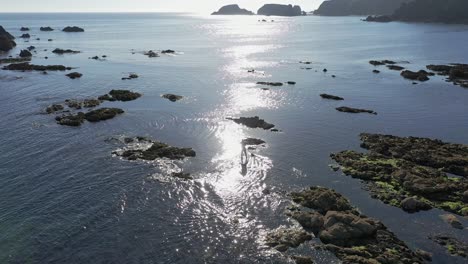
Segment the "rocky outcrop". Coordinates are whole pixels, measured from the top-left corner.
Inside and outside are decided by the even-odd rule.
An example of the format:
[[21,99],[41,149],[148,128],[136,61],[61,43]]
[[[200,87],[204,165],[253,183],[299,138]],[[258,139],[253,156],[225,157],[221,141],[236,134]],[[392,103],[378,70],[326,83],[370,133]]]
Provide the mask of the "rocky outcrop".
[[[411,137],[405,138],[386,135],[370,134],[361,134],[362,147],[369,150],[369,153],[360,153],[353,151],[345,151],[330,155],[340,165],[344,174],[363,180],[367,190],[371,192],[373,197],[393,206],[399,207],[408,212],[415,212],[436,207],[459,215],[468,216],[468,204],[465,199],[465,192],[468,188],[468,146],[464,145],[447,143],[437,140]],[[457,177],[448,176],[445,172],[461,176]]]
[[406,79],[413,80],[417,80],[422,82],[427,81],[430,79],[428,76],[433,76],[434,74],[423,70],[417,71],[419,72],[415,72],[408,70],[404,70],[406,71],[401,72],[401,76]]
[[6,64],[17,63],[26,62],[31,60],[31,57],[25,57],[23,58],[19,57],[17,58],[8,58],[0,59],[0,64]]
[[66,32],[84,32],[84,29],[76,26],[68,26],[66,27],[61,31]]
[[367,264],[386,263],[400,263],[404,264],[425,263],[423,257],[409,248],[404,242],[400,240],[379,221],[361,214],[349,202],[345,197],[333,190],[321,187],[311,187],[299,192],[294,192],[290,194],[294,202],[298,203],[301,207],[295,207],[286,214],[296,220],[305,230],[280,228],[267,235],[266,244],[280,251],[285,251],[290,247],[296,247],[309,239],[307,231],[312,232],[324,244],[315,244],[315,249],[332,251],[344,263],[363,263]]
[[0,51],[6,52],[12,49],[16,46],[16,43],[14,41],[14,37],[9,33],[1,26],[0,27]]
[[53,53],[61,55],[66,54],[73,54],[80,53],[80,51],[77,51],[69,49],[63,49],[57,48],[52,51]]
[[163,96],[162,94],[162,98],[164,98],[170,100],[171,102],[175,102],[179,100],[183,99],[183,96],[172,94],[164,94]]
[[32,57],[32,53],[28,50],[21,50],[19,56],[19,57],[24,58],[28,58]]
[[432,71],[437,72],[438,75],[447,76],[447,81],[451,82],[455,85],[459,85],[465,88],[468,88],[468,64],[467,64],[453,63],[455,64],[443,65],[427,65],[426,68]]
[[49,31],[53,31],[54,29],[48,26],[46,27],[40,27],[40,31],[47,31],[45,32]]
[[182,148],[170,146],[167,144],[142,137],[135,138],[131,138],[124,140],[128,144],[126,148],[119,150],[114,151],[113,154],[128,160],[146,160],[150,161],[158,159],[166,158],[172,160],[179,160],[183,159],[187,157],[196,157],[196,152],[191,148]]
[[25,63],[21,63],[11,64],[3,67],[4,70],[23,71],[63,71],[70,70],[73,68],[60,65],[45,65],[47,66],[41,65],[37,65],[31,64],[27,62],[23,62]]
[[21,26],[20,31],[28,31],[31,30],[27,27],[22,27]]
[[375,111],[366,109],[362,109],[349,107],[343,106],[344,107],[339,107],[335,109],[340,112],[353,113],[367,113],[377,115],[377,113]]
[[71,79],[75,79],[83,77],[82,76],[82,74],[78,72],[73,72],[65,75]]
[[390,15],[404,3],[411,0],[327,0],[322,3],[318,9],[314,11],[314,15],[333,16],[366,15]]
[[226,118],[233,121],[238,124],[241,124],[250,128],[261,128],[265,130],[267,130],[271,129],[275,127],[275,125],[268,123],[265,120],[261,119],[257,116],[253,117],[249,117],[231,118]]
[[325,99],[336,100],[343,100],[345,99],[341,97],[328,94],[320,94],[321,97]]
[[259,15],[272,16],[301,16],[305,14],[302,11],[300,6],[295,5],[295,6],[290,5],[270,4],[266,4],[258,10],[257,14]]
[[274,86],[281,86],[284,84],[280,82],[257,82],[257,85],[261,85]]
[[56,120],[59,125],[70,126],[79,126],[86,120],[94,123],[114,118],[116,116],[124,113],[123,109],[115,108],[102,108],[94,110],[85,113],[79,112],[76,114],[68,114],[56,117]]
[[231,5],[227,5],[220,8],[217,12],[214,12],[210,15],[254,15],[254,13],[250,11],[245,9],[241,9],[237,4],[233,4]]

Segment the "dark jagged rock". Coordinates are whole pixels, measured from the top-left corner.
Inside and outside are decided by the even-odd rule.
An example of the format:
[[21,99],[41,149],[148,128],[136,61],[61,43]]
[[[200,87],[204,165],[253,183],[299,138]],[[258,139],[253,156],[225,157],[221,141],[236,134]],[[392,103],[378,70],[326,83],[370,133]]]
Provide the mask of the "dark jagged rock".
[[257,85],[261,85],[276,86],[281,86],[284,84],[280,82],[257,82]]
[[300,192],[292,192],[290,195],[293,201],[305,207],[313,209],[322,214],[326,214],[326,212],[331,211],[345,211],[352,210],[352,206],[350,205],[349,201],[340,194],[333,190],[321,187],[317,187],[313,186]]
[[245,9],[241,9],[237,4],[233,4],[231,5],[227,5],[220,8],[217,12],[214,12],[210,15],[254,15],[254,13],[250,11]]
[[151,50],[148,51],[143,54],[151,58],[155,57],[159,57],[159,55],[155,52]]
[[314,11],[314,15],[333,16],[342,16],[357,15],[361,16],[368,15],[391,15],[402,3],[410,1],[408,0],[343,0],[330,0],[328,1],[324,1],[318,9]]
[[22,27],[21,26],[20,31],[28,31],[31,30],[27,27]]
[[22,58],[26,58],[30,57],[28,58],[32,57],[32,53],[28,50],[21,50],[20,54],[18,55]]
[[12,49],[16,46],[16,44],[14,40],[14,37],[9,33],[1,26],[0,27],[0,51],[6,52]]
[[300,6],[295,5],[295,6],[290,5],[272,4],[266,4],[257,11],[258,16],[259,15],[272,16],[301,16],[304,14],[303,13]]
[[290,85],[294,85],[297,83],[293,81],[288,81],[287,84]]
[[266,245],[275,249],[281,252],[285,252],[290,248],[295,248],[303,243],[312,239],[312,236],[303,230],[295,228],[279,228],[269,233],[268,233],[265,239],[265,243]]
[[369,62],[369,63],[375,66],[385,65],[389,64],[391,65],[396,64],[396,62],[389,60],[379,60],[381,61],[376,60],[372,60],[370,61]]
[[129,80],[138,78],[140,77],[136,74],[132,73],[131,75],[130,73],[128,77],[123,77],[122,80]]
[[400,71],[406,68],[396,65],[387,65],[387,69],[388,67],[391,71],[392,70]]
[[90,122],[98,122],[106,120],[111,119],[120,114],[122,114],[125,112],[121,109],[117,108],[101,108],[99,109],[93,110],[89,112],[85,113],[84,118],[85,119]]
[[[196,157],[196,152],[191,148],[181,148],[170,146],[167,144],[161,142],[155,141],[145,138],[141,137],[125,141],[131,144],[134,143],[147,143],[145,144],[138,144],[129,146],[129,148],[122,151],[115,151],[112,153],[128,160],[135,160],[139,159],[144,160],[153,160],[165,158],[173,160],[179,160],[183,159],[187,157]],[[148,144],[151,146],[142,146]]]
[[435,140],[420,138],[404,138],[374,134],[361,134],[362,146],[370,151],[366,154],[353,151],[344,151],[330,156],[340,164],[344,174],[360,179],[365,182],[366,189],[370,191],[373,197],[393,206],[401,208],[409,212],[415,212],[421,210],[426,210],[435,207],[464,216],[468,216],[468,204],[464,198],[464,193],[468,188],[468,180],[464,178],[454,178],[447,175],[443,171],[464,176],[468,176],[468,146],[456,144],[450,144]]
[[69,67],[66,67],[62,65],[45,65],[47,66],[41,65],[36,65],[25,62],[26,63],[21,63],[11,64],[3,67],[4,70],[23,71],[63,71],[70,70],[73,68]]
[[374,71],[372,72],[377,74],[381,72],[378,70],[372,70]]
[[25,39],[29,39],[31,37],[30,34],[26,33],[24,34],[23,34],[19,37]]
[[460,256],[461,257],[468,258],[468,244],[457,239],[446,235],[435,235],[437,236],[432,236],[428,238],[440,245],[445,247],[447,251],[448,252],[452,255]]
[[40,27],[40,31],[53,31],[54,29],[48,26],[46,27]]
[[344,100],[344,98],[337,96],[326,94],[320,94],[321,97],[325,99],[336,100]]
[[335,109],[341,112],[352,113],[367,113],[377,115],[377,113],[375,111],[371,110],[355,108],[347,107],[339,107]]
[[413,80],[417,80],[422,82],[430,80],[429,79],[428,75],[429,76],[435,75],[431,73],[423,70],[417,71],[419,72],[415,72],[408,70],[406,70],[401,73],[401,76],[406,79]]
[[468,88],[468,64],[463,64],[455,63],[457,64],[443,65],[428,65],[426,66],[429,70],[437,72],[438,74],[443,76],[447,76],[447,81],[453,82],[455,85],[459,85],[463,87]]
[[183,96],[172,94],[166,94],[162,95],[162,97],[171,101],[171,102],[175,102],[179,100],[183,99]]
[[468,16],[465,10],[468,10],[468,1],[464,0],[414,0],[402,5],[393,13],[392,18],[397,21],[414,22],[453,23],[468,24]]
[[393,20],[391,16],[383,15],[377,15],[373,16],[369,16],[363,21],[372,22],[376,22],[387,23],[393,21]]
[[109,93],[110,96],[105,95],[98,98],[99,100],[118,101],[130,101],[138,99],[140,96],[141,98],[141,94],[136,92],[132,92],[128,90],[111,90]]
[[267,143],[263,140],[254,138],[248,138],[244,139],[240,142],[244,145],[261,145]]
[[46,108],[46,112],[49,114],[64,110],[64,109],[63,105],[58,104],[54,104]]
[[56,117],[57,124],[65,126],[75,126],[73,127],[81,126],[85,119],[85,114],[81,112],[80,112],[76,114],[70,114],[59,116]]
[[65,75],[71,79],[81,78],[82,76],[82,74],[77,72],[73,72]]
[[230,120],[234,121],[235,123],[244,125],[250,128],[263,128],[264,130],[268,130],[273,128],[275,125],[265,122],[265,120],[261,119],[257,116],[253,117],[249,117],[231,118],[227,118]]
[[63,54],[73,54],[80,53],[80,51],[70,50],[72,49],[65,49],[65,50],[63,49],[57,48],[52,51],[53,53],[62,55]]
[[84,32],[84,29],[81,28],[76,26],[68,26],[66,27],[61,31],[66,32]]
[[36,49],[35,46],[30,46],[26,49],[29,51],[31,51]]

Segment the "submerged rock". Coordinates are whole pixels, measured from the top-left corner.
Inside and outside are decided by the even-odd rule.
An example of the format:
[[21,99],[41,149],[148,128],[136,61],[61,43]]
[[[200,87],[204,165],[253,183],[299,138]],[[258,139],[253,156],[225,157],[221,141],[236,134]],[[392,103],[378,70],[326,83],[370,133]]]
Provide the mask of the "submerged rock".
[[284,252],[291,248],[295,248],[303,243],[312,239],[312,236],[303,230],[295,228],[279,228],[269,233],[268,233],[265,239],[265,244],[270,247],[274,248],[280,252]]
[[183,99],[183,96],[172,94],[166,94],[162,95],[162,97],[171,101],[171,102],[175,102],[179,100]]
[[249,117],[231,118],[227,118],[230,120],[234,121],[235,123],[244,125],[250,128],[263,128],[264,130],[268,130],[273,128],[275,125],[265,122],[265,120],[261,119],[257,116],[253,117]]
[[84,32],[84,29],[76,26],[68,26],[66,27],[61,31],[66,32]]
[[16,46],[16,44],[14,40],[14,37],[9,33],[1,26],[0,27],[0,51],[6,52],[12,49]]
[[31,30],[27,27],[22,27],[21,26],[20,31],[28,31]]
[[[140,144],[136,144],[135,148],[131,148],[121,151],[114,151],[113,154],[129,160],[135,160],[139,159],[144,160],[154,160],[158,159],[165,158],[173,160],[179,160],[183,159],[187,157],[196,157],[196,152],[191,148],[183,148],[173,147],[161,142],[155,141],[145,138],[141,138],[132,139],[132,141],[128,143],[138,143],[142,142],[151,144],[148,146],[143,146]],[[189,177],[185,174],[176,174],[172,176],[179,176],[180,179],[182,175],[185,179]]]
[[233,4],[231,5],[227,5],[220,8],[217,12],[214,12],[210,15],[254,15],[254,13],[250,11],[245,9],[241,9],[237,4]]
[[292,258],[295,262],[297,264],[314,264],[314,262],[312,258],[311,257],[303,256],[292,256]]
[[0,64],[7,64],[16,63],[27,62],[31,60],[31,57],[26,57],[22,58],[20,57],[18,58],[10,58],[0,59]]
[[454,228],[463,230],[462,229],[464,228],[463,225],[458,219],[455,215],[449,214],[445,214],[440,216],[443,220]]
[[53,53],[62,55],[63,54],[73,54],[80,53],[80,51],[70,50],[72,49],[65,49],[65,50],[63,49],[57,48],[52,51]]
[[437,236],[432,236],[428,238],[440,245],[445,247],[447,251],[448,252],[452,255],[468,258],[468,244],[457,239],[446,235],[435,235]]
[[20,54],[18,55],[22,58],[32,57],[32,53],[28,50],[21,50]]
[[151,58],[155,57],[159,57],[159,55],[155,52],[151,50],[148,51],[143,54]]
[[325,99],[338,100],[344,100],[344,98],[337,96],[326,94],[320,94],[321,97]]
[[341,112],[352,113],[367,113],[377,115],[377,113],[375,111],[371,110],[355,108],[347,107],[339,107],[335,109]]
[[36,65],[25,62],[26,63],[21,63],[11,64],[3,67],[4,70],[23,71],[63,71],[70,70],[73,68],[69,67],[66,67],[62,65],[46,65],[48,66],[40,65]]
[[388,68],[391,70],[402,71],[400,70],[406,69],[404,67],[396,65],[387,65],[387,69]]
[[177,173],[175,172],[171,174],[172,177],[181,179],[186,180],[193,180],[193,177],[190,176],[190,173],[186,173],[180,172]]
[[48,26],[46,27],[40,27],[40,31],[53,31],[54,29]]
[[402,72],[401,75],[403,78],[413,80],[417,80],[422,82],[430,80],[429,79],[428,75],[429,76],[435,75],[432,73],[430,73],[423,70],[417,71],[419,72],[415,72],[408,70],[406,70]]
[[71,79],[81,78],[82,76],[82,74],[77,72],[73,72],[65,75]]
[[415,212],[421,210],[426,210],[435,207],[461,215],[468,216],[468,204],[464,199],[464,193],[468,188],[468,180],[464,178],[450,178],[443,171],[466,176],[468,172],[468,146],[456,144],[443,143],[442,141],[420,138],[403,138],[391,136],[374,134],[361,134],[362,147],[368,149],[370,153],[360,153],[353,151],[344,151],[330,156],[340,164],[344,174],[361,179],[365,182],[366,189],[370,191],[373,197],[393,206],[401,208],[409,212]]

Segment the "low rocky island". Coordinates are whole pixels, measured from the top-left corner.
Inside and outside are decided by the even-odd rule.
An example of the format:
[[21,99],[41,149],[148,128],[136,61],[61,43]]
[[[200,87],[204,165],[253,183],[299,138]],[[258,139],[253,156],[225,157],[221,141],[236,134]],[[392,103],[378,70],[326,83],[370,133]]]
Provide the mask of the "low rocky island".
[[218,12],[214,12],[210,15],[253,15],[255,14],[251,11],[245,9],[241,9],[237,4],[231,4],[233,5],[228,5],[224,6],[217,11]]
[[84,32],[84,29],[76,26],[68,26],[66,27],[61,31],[66,32]]
[[275,125],[268,123],[265,120],[261,119],[257,116],[253,117],[248,117],[232,118],[228,118],[228,120],[231,120],[238,124],[241,124],[250,128],[261,128],[265,130],[267,130],[271,129],[275,127]]
[[60,65],[36,65],[25,62],[23,63],[17,63],[8,65],[3,67],[4,70],[21,71],[63,71],[70,70],[73,68]]
[[259,15],[272,16],[299,16],[306,15],[306,13],[302,11],[301,7],[296,5],[294,6],[290,5],[272,4],[266,4],[257,11],[258,16]]
[[183,159],[187,157],[196,157],[196,152],[191,148],[181,148],[170,146],[167,144],[149,139],[144,137],[139,137],[135,138],[129,138],[124,140],[128,145],[127,147],[121,150],[114,151],[113,154],[121,157],[128,160],[146,160],[150,161],[158,159],[165,158],[172,160],[179,160]]

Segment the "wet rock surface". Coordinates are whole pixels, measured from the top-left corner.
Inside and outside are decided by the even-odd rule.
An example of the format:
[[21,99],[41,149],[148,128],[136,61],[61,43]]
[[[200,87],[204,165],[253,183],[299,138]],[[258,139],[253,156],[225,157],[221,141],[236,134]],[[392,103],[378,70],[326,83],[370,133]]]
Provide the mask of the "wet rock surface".
[[[296,207],[286,214],[298,222],[306,230],[281,228],[270,233],[266,238],[267,245],[283,252],[292,247],[296,247],[310,239],[307,235],[309,230],[324,244],[314,244],[315,249],[331,251],[344,263],[402,263],[406,264],[425,263],[423,256],[412,251],[404,242],[400,240],[379,221],[361,214],[353,207],[345,197],[333,190],[327,188],[314,186],[302,191],[290,193],[291,198],[302,207]],[[308,257],[306,261],[312,261]]]
[[61,30],[64,32],[84,32],[84,29],[76,26],[68,26],[63,29]]
[[53,53],[62,55],[63,54],[73,54],[80,53],[80,51],[77,51],[69,49],[63,49],[57,48],[52,51]]
[[362,109],[349,107],[339,107],[335,109],[340,112],[353,113],[367,113],[377,115],[377,113],[375,111],[366,109]]
[[83,77],[82,76],[82,74],[77,72],[73,72],[65,75],[71,79],[75,79]]
[[183,99],[183,96],[172,94],[165,94],[161,96],[163,97],[161,98],[164,98],[170,100],[171,102],[175,102],[180,100]]
[[245,139],[244,139],[240,142],[244,145],[261,145],[266,143],[265,141],[260,139],[254,138],[247,138]]
[[[344,174],[363,180],[367,190],[371,192],[372,197],[409,212],[415,212],[436,207],[460,215],[468,216],[468,204],[464,199],[464,193],[468,188],[468,182],[466,178],[468,166],[467,160],[468,146],[464,145],[447,143],[437,140],[411,137],[405,138],[386,135],[370,134],[361,134],[362,147],[368,149],[370,153],[360,153],[353,151],[344,151],[330,156],[339,163]],[[461,175],[461,177],[450,177],[445,172]]]
[[465,88],[468,88],[468,64],[460,64],[454,63],[456,64],[444,65],[427,65],[426,68],[432,71],[437,72],[438,75],[447,76],[447,81],[449,81],[455,84],[455,85],[459,85]]
[[396,62],[395,61],[387,60],[372,60],[368,62],[371,63],[369,64],[376,66],[387,65],[391,64],[390,65],[396,64]]
[[446,235],[435,235],[437,236],[432,236],[428,238],[430,239],[436,243],[446,248],[447,252],[452,255],[468,258],[468,244],[457,239]]
[[408,70],[404,70],[406,71],[401,72],[401,76],[406,79],[413,80],[421,81],[422,82],[430,80],[429,76],[433,76],[434,74],[423,70],[417,71],[419,72],[415,72]]
[[400,71],[406,68],[404,68],[404,67],[396,65],[387,65],[387,68],[391,70]]
[[325,99],[336,100],[343,100],[345,99],[341,97],[328,94],[320,94],[321,97]]
[[[129,144],[128,148],[121,150],[114,151],[113,154],[128,160],[146,160],[150,161],[158,159],[166,158],[172,160],[181,160],[187,157],[196,157],[196,152],[191,148],[184,148],[174,147],[167,144],[142,137],[137,137],[135,138],[127,138],[123,141]],[[171,174],[173,177],[191,179],[190,175],[182,173]]]
[[159,54],[151,50],[150,50],[146,52],[144,52],[144,56],[145,55],[151,58],[155,57],[159,57]]
[[248,117],[232,118],[228,118],[226,119],[231,120],[238,124],[241,124],[250,128],[261,128],[265,130],[267,130],[271,129],[276,126],[275,125],[268,123],[265,120],[261,119],[257,116],[253,117]]
[[63,71],[70,70],[73,68],[60,65],[36,65],[26,62],[24,63],[17,63],[8,65],[3,67],[3,70],[22,71]]
[[102,108],[94,110],[88,112],[84,114],[84,119],[90,122],[98,122],[114,118],[116,116],[124,113],[125,112],[121,109],[117,108]]

